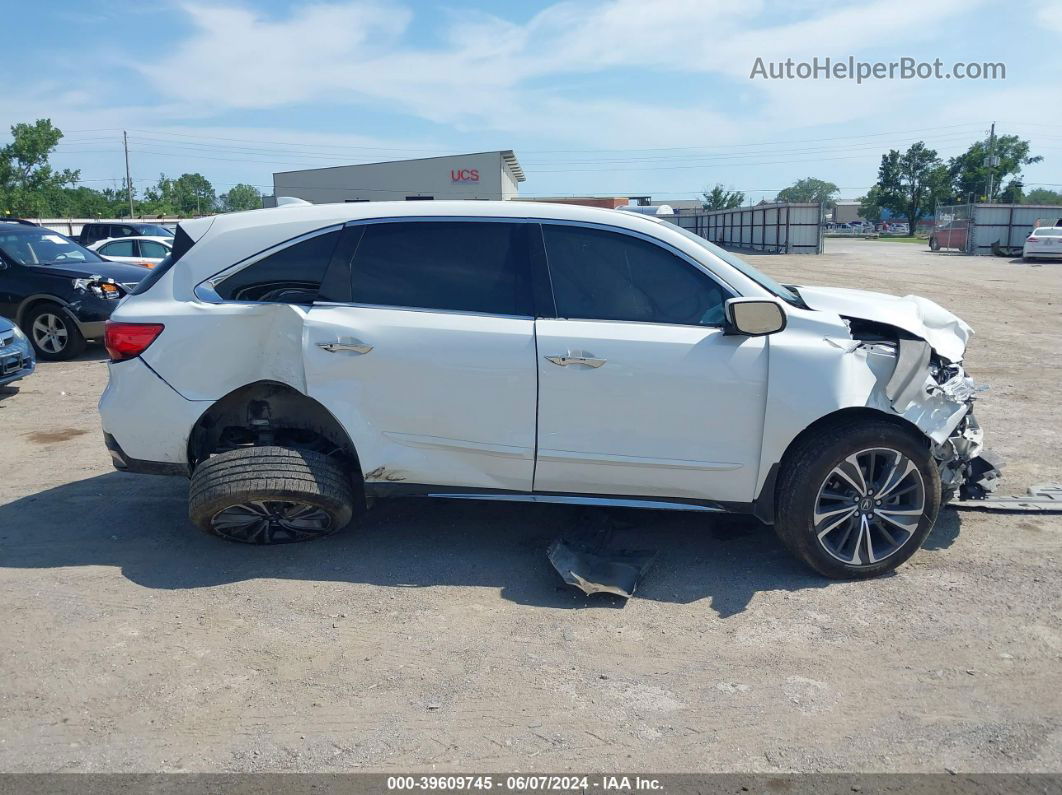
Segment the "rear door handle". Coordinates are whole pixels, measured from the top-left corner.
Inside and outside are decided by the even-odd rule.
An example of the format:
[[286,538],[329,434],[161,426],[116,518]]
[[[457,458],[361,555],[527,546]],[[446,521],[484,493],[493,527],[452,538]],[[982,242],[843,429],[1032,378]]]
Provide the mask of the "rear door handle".
[[588,355],[582,355],[582,352],[575,352],[569,351],[567,355],[559,355],[545,356],[544,358],[552,363],[560,366],[581,365],[593,368],[599,368],[604,365],[607,361],[606,359],[598,358]]
[[354,352],[360,354],[365,354],[373,350],[373,346],[363,342],[355,338],[347,337],[349,338],[341,338],[334,342],[318,342],[316,346],[328,352]]

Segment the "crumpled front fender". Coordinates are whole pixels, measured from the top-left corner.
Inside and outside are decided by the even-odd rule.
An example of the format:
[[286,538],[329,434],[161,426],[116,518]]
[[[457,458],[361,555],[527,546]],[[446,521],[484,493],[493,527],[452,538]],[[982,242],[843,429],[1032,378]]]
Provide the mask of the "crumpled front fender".
[[820,323],[803,328],[793,328],[769,338],[770,359],[762,454],[755,494],[760,494],[773,465],[779,463],[791,443],[805,429],[824,417],[851,408],[869,408],[908,421],[938,447],[947,443],[971,410],[974,387],[960,364],[934,363],[931,347],[923,340],[863,341]]

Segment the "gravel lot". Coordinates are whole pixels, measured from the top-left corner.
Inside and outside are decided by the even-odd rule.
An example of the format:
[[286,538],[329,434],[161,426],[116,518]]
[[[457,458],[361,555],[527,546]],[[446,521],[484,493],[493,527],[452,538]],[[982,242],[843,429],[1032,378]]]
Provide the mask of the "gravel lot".
[[[0,771],[642,770],[647,771],[1062,771],[1062,517],[945,511],[923,550],[894,576],[857,584],[825,581],[790,558],[767,529],[742,521],[685,514],[406,500],[382,504],[358,527],[316,544],[252,549],[207,537],[187,523],[185,480],[116,474],[103,447],[95,405],[107,378],[102,350],[96,347],[76,362],[44,365],[19,387],[0,390]],[[990,387],[977,409],[990,443],[1009,459],[1005,489],[1020,494],[1030,482],[1062,481],[1059,351],[1062,347],[1062,267],[933,253],[913,244],[830,240],[823,256],[751,256],[763,269],[785,280],[926,295],[953,309],[976,328],[967,367]],[[563,586],[545,558],[545,547],[561,529],[588,522],[611,522],[627,545],[656,547],[661,554],[635,599],[587,598]]]

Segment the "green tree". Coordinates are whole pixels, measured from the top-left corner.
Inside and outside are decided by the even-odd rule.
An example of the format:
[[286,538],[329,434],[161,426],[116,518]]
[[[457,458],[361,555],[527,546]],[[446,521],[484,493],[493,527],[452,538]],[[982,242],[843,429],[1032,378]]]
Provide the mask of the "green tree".
[[881,203],[881,192],[877,185],[871,187],[867,194],[858,198],[860,204],[859,217],[871,222],[876,223],[881,222],[884,208]]
[[18,123],[11,127],[12,142],[0,148],[0,211],[14,215],[46,216],[56,211],[55,203],[61,195],[62,189],[78,180],[79,170],[54,171],[49,162],[49,157],[63,136],[62,132],[51,124],[50,119],[38,119],[34,124]]
[[220,196],[220,207],[225,212],[232,212],[262,208],[262,200],[259,191],[254,187],[248,184],[236,184],[228,191]]
[[[996,138],[992,148],[993,155],[998,159],[998,164],[993,168],[994,180],[992,195],[987,196],[989,168],[986,164],[989,153],[988,141],[977,141],[964,153],[949,160],[948,167],[956,198],[961,201],[996,201],[1004,198],[1002,194],[1007,194],[1006,200],[1020,200],[1021,193],[1020,184],[1022,166],[1042,161],[1042,156],[1030,156],[1030,144],[1016,135],[1001,135]],[[1013,178],[1006,186],[1003,185],[1009,176]]]
[[1043,188],[1037,188],[1030,191],[1022,197],[1022,202],[1026,204],[1053,205],[1062,205],[1062,192],[1055,191]]
[[63,188],[54,203],[56,214],[61,217],[102,218],[113,217],[128,213],[128,203],[124,189],[120,193],[115,189],[101,191],[83,186],[69,188]]
[[175,179],[173,185],[180,214],[210,214],[215,210],[217,202],[215,191],[210,182],[202,175],[198,173],[186,173]]
[[831,204],[839,189],[834,183],[808,177],[797,181],[791,186],[784,189],[777,194],[776,201],[781,202],[819,202],[825,205]]
[[710,189],[705,189],[702,193],[702,208],[709,210],[718,210],[735,208],[741,206],[745,200],[745,193],[738,191],[730,191],[720,184],[717,184]]
[[217,202],[214,190],[210,182],[199,173],[186,173],[175,179],[171,179],[162,173],[156,185],[145,190],[145,200],[142,204],[145,214],[154,215],[200,215],[214,212]]
[[934,208],[937,201],[949,198],[952,186],[949,169],[943,164],[936,151],[928,148],[922,141],[913,144],[904,154],[895,149],[882,156],[877,183],[874,188],[879,205],[898,215],[906,216],[912,235],[916,230],[918,220]]

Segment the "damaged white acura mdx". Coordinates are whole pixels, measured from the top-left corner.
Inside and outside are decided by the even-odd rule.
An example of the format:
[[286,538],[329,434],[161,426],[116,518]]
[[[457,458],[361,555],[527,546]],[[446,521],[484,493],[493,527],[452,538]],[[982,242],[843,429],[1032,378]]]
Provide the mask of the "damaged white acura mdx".
[[669,223],[620,211],[547,204],[462,201],[285,206],[181,222],[172,252],[115,310],[106,332],[111,378],[100,404],[107,446],[121,471],[190,475],[190,516],[203,530],[250,544],[312,539],[340,529],[377,497],[410,495],[751,513],[774,527],[787,547],[823,575],[866,578],[892,569],[912,555],[928,535],[942,502],[961,489],[978,490],[989,469],[979,457],[982,434],[971,413],[974,389],[961,364],[971,328],[930,300],[843,289],[782,286],[722,249]]

